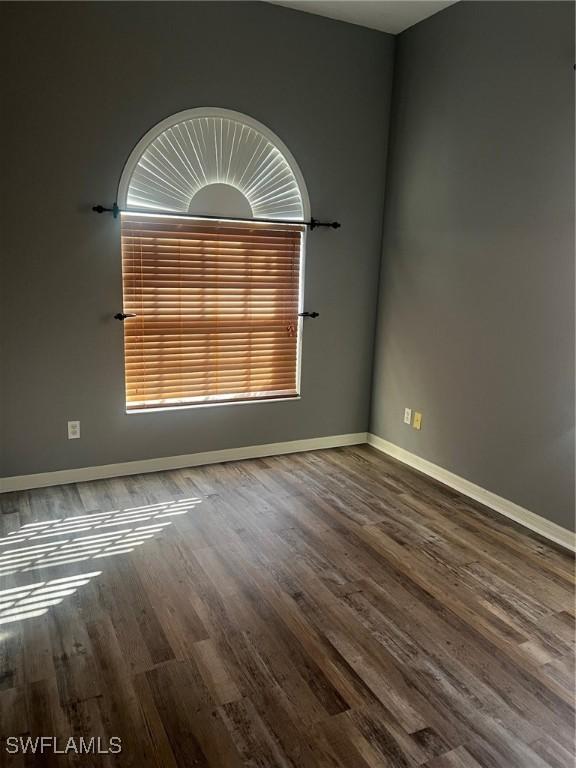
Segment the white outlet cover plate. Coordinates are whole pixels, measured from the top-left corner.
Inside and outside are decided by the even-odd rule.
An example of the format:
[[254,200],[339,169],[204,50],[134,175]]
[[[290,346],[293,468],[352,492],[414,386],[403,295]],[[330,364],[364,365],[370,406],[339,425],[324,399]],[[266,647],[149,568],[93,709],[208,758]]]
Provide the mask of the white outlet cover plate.
[[404,413],[404,423],[406,424],[410,424],[411,420],[412,412],[410,408],[405,408]]

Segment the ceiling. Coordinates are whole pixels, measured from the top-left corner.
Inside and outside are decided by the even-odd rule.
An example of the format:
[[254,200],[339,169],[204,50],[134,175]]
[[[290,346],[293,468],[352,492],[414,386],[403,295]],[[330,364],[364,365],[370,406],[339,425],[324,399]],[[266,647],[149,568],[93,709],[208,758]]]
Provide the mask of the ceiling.
[[394,34],[401,32],[416,23],[457,2],[457,0],[303,0],[288,3],[283,0],[268,0],[275,4],[359,25]]

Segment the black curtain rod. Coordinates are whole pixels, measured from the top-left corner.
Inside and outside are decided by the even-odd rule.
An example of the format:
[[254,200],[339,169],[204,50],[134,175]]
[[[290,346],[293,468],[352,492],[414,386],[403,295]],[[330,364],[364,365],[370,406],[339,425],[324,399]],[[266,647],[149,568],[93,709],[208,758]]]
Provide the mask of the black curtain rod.
[[[163,212],[167,215],[175,216],[187,218],[217,220],[234,221],[249,223],[299,224],[308,227],[312,230],[318,227],[324,227],[336,229],[341,227],[340,222],[323,222],[311,217],[310,221],[295,221],[283,219],[247,218],[234,217],[228,216],[222,217],[210,215],[200,215],[173,213]],[[101,205],[93,206],[92,210],[100,214],[106,212],[111,212],[116,219],[120,213],[147,214],[162,215],[162,212],[157,213],[153,211],[135,210],[121,210],[115,202],[112,207],[108,208]]]

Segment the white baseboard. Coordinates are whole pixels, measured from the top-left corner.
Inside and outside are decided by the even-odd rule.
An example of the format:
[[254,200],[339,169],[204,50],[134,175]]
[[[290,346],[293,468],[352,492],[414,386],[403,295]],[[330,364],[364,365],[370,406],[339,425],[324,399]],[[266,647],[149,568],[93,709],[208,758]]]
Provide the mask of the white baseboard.
[[190,467],[232,461],[360,444],[367,443],[367,433],[357,433],[251,446],[160,458],[135,461],[34,474],[0,478],[0,493],[15,491],[108,478]]
[[509,518],[548,539],[572,551],[576,551],[576,534],[516,504],[410,452],[369,432],[367,442],[376,449],[431,477]]
[[510,501],[369,432],[348,434],[299,440],[159,458],[34,474],[0,478],[0,493],[109,478],[247,459],[368,443],[382,452],[435,479],[560,545],[572,551],[576,551],[576,534]]

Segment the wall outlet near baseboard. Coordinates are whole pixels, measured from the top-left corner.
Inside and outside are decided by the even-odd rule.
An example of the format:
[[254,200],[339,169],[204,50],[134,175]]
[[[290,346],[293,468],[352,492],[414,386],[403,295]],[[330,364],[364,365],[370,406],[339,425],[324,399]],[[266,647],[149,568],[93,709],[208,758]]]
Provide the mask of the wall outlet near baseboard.
[[80,439],[80,421],[68,421],[68,439]]
[[412,412],[410,408],[405,408],[404,411],[404,417],[403,419],[404,423],[410,425],[412,416]]
[[412,425],[414,429],[419,430],[421,429],[422,417],[422,413],[420,412],[415,412],[414,414],[413,425]]

